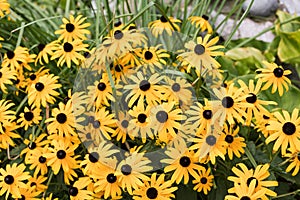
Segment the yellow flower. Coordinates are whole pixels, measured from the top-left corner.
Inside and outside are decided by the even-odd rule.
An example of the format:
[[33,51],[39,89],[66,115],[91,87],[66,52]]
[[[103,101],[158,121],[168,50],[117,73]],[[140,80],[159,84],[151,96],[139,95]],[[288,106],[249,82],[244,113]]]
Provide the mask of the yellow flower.
[[11,69],[7,67],[3,67],[1,68],[0,69],[0,88],[2,92],[7,94],[7,90],[6,85],[13,85],[13,81],[11,80],[16,80],[17,78],[17,74],[15,70],[11,70]]
[[210,24],[208,20],[209,20],[209,17],[205,15],[202,15],[202,17],[196,16],[192,16],[187,19],[190,20],[193,25],[194,23],[197,28],[198,26],[203,33],[206,29],[208,34],[211,34],[213,30],[212,31],[212,26]]
[[211,171],[209,167],[206,171],[206,169],[198,171],[198,173],[194,180],[191,182],[196,185],[192,188],[198,192],[204,191],[202,192],[206,195],[207,195],[213,185],[213,181],[214,177],[211,173],[210,175]]
[[171,36],[173,31],[180,31],[180,27],[175,23],[180,23],[181,21],[181,20],[173,18],[174,17],[168,17],[168,21],[164,16],[161,16],[160,19],[154,21],[149,23],[148,26],[150,29],[152,33],[155,37],[159,37],[157,36],[160,35],[165,31]]
[[8,0],[0,0],[0,18],[4,17],[4,16],[9,14],[10,12],[10,4],[6,1]]

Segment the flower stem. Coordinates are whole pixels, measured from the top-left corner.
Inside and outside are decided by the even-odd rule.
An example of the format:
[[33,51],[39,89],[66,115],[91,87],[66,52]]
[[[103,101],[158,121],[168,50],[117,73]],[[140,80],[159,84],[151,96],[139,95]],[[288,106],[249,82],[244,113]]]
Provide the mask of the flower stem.
[[287,193],[281,195],[275,196],[277,197],[273,197],[270,199],[278,199],[289,196],[298,194],[299,192],[300,194],[300,189],[297,190],[293,192]]
[[245,149],[245,153],[253,166],[256,168],[257,166],[257,164],[253,156],[247,147]]
[[27,100],[28,98],[28,96],[26,96],[19,105],[17,109],[16,110],[16,116],[20,110],[23,106]]

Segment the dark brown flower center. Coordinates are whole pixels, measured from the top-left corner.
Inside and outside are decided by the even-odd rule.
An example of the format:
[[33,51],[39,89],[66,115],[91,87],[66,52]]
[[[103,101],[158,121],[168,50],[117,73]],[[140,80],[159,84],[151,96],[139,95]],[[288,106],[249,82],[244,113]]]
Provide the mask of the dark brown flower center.
[[275,76],[275,77],[279,78],[283,76],[284,72],[285,71],[281,68],[278,67],[274,69],[273,72]]
[[44,84],[40,82],[39,82],[35,84],[35,87],[37,91],[41,92],[44,88]]
[[180,91],[181,87],[180,84],[176,83],[175,82],[172,86],[172,90],[175,92],[176,92]]
[[63,113],[59,113],[56,117],[56,119],[60,124],[64,124],[67,120],[67,116]]
[[255,94],[251,93],[250,93],[248,97],[246,97],[246,101],[249,103],[253,103],[252,104],[256,102],[257,100],[257,96]]
[[119,64],[118,63],[115,67],[115,71],[118,72],[122,72],[123,68],[123,66]]
[[153,58],[153,54],[149,51],[146,51],[144,54],[144,58],[147,60],[151,60]]
[[158,192],[156,188],[152,187],[151,187],[147,189],[146,194],[149,199],[156,199],[158,195]]
[[42,156],[40,156],[38,160],[39,160],[40,164],[41,162],[42,164],[46,162],[46,158]]
[[259,186],[258,185],[258,181],[255,177],[251,177],[247,179],[247,186],[249,187],[252,180],[255,180],[255,187]]
[[208,181],[206,177],[202,177],[200,180],[200,181],[202,184],[206,184]]
[[35,149],[36,147],[36,143],[34,142],[32,142],[28,144],[28,148],[31,150]]
[[12,51],[7,51],[7,54],[6,52],[7,56],[8,59],[13,59],[15,55],[16,54]]
[[182,167],[188,167],[191,163],[191,161],[189,157],[185,156],[184,156],[182,157],[181,157],[179,162]]
[[202,15],[202,18],[206,20],[206,21],[210,19],[209,18],[207,15]]
[[25,112],[24,115],[25,120],[27,121],[31,121],[34,117],[33,113],[31,112]]
[[168,22],[168,20],[163,16],[161,16],[160,19],[161,22],[164,23]]
[[110,174],[108,174],[106,178],[107,180],[107,182],[111,183],[111,184],[116,182],[117,181],[117,177],[112,173]]
[[141,123],[145,123],[147,117],[146,114],[142,113],[138,115],[138,121]]
[[4,182],[9,185],[13,184],[14,180],[14,177],[12,175],[8,175],[4,177]]
[[93,123],[93,127],[95,128],[99,128],[101,124],[99,120],[95,120]]
[[67,22],[66,27],[67,32],[71,33],[72,32],[73,32],[75,28],[74,24],[70,23],[68,23]]
[[206,137],[206,143],[211,146],[215,145],[216,143],[216,137],[212,135],[208,135],[210,136]]
[[114,27],[118,27],[123,23],[120,21],[118,21],[114,23]]
[[44,49],[46,45],[44,44],[39,44],[38,47],[39,52],[43,51],[43,49]]
[[114,33],[114,38],[118,40],[122,39],[124,35],[121,30],[116,30]]
[[63,46],[65,52],[71,52],[73,49],[73,45],[71,43],[65,42]]
[[59,150],[56,155],[57,155],[57,158],[60,159],[64,159],[66,156],[66,152],[63,150]]
[[203,115],[204,118],[208,120],[212,118],[212,111],[210,110],[204,110],[202,115]]
[[78,192],[78,188],[74,187],[71,187],[69,190],[69,194],[72,196],[77,196]]
[[103,91],[106,89],[106,84],[102,82],[100,82],[97,86],[98,90]]
[[198,55],[202,55],[205,51],[205,47],[203,45],[199,44],[197,44],[194,48],[194,52]]
[[142,80],[139,85],[139,88],[143,91],[145,92],[146,91],[150,89],[151,84],[146,80]]
[[132,167],[129,165],[128,164],[124,164],[121,168],[121,170],[122,174],[126,175],[130,175],[132,171]]
[[287,122],[283,125],[282,130],[286,135],[293,135],[296,131],[296,126],[291,122]]
[[244,196],[239,199],[241,200],[251,200],[251,198],[247,196]]
[[233,97],[227,96],[222,99],[222,103],[223,107],[227,108],[231,108],[234,104],[234,100],[231,98]]
[[231,135],[226,135],[225,140],[227,143],[232,143],[234,140],[233,136]]
[[2,78],[2,74],[3,75],[1,71],[0,73],[0,78]]
[[29,76],[30,80],[34,81],[36,79],[36,75],[34,74],[32,74]]
[[129,121],[127,120],[123,120],[121,123],[121,124],[123,128],[127,128],[129,124]]
[[99,158],[99,154],[97,152],[93,152],[89,154],[89,158],[90,162],[94,163],[98,162]]
[[159,111],[158,113],[157,111],[156,118],[160,123],[165,123],[168,119],[168,113],[164,111]]

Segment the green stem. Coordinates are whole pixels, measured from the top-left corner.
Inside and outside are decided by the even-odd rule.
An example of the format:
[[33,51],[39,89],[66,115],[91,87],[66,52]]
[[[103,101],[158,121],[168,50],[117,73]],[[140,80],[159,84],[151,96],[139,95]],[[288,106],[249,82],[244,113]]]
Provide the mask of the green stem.
[[71,1],[70,0],[66,0],[65,13],[65,17],[69,17],[70,9],[70,5]]
[[225,47],[229,44],[232,39],[233,36],[236,32],[245,18],[246,18],[247,15],[250,10],[250,7],[251,9],[253,2],[254,4],[254,0],[251,0],[250,4],[249,5],[243,14],[237,25],[233,30],[229,36],[228,40],[226,41],[224,45]]
[[297,190],[293,192],[287,193],[280,195],[279,195],[275,197],[271,197],[271,199],[277,199],[289,196],[298,194],[299,192],[300,194],[300,189]]
[[101,5],[100,6],[100,1],[98,0],[96,0],[96,8],[97,6],[96,15],[96,45],[98,48],[99,42],[99,32],[100,22],[99,24],[100,20],[100,9],[99,9]]
[[256,168],[257,166],[257,164],[253,156],[249,150],[247,146],[245,149],[245,153],[248,158],[253,166]]
[[23,27],[22,29],[21,27],[20,33],[19,31],[18,39],[16,45],[16,49],[19,45],[20,46],[24,31],[24,30],[24,26],[25,22],[23,22],[22,21],[21,26],[22,27]]
[[[48,175],[48,179],[47,186],[48,186],[49,186],[53,176],[53,171],[51,170],[49,177]],[[47,188],[44,193],[43,194],[44,199],[47,191]],[[48,187],[46,187],[48,188],[50,187]]]
[[26,96],[19,105],[17,109],[16,110],[16,116],[25,103],[26,101],[27,103],[28,97],[29,96]]

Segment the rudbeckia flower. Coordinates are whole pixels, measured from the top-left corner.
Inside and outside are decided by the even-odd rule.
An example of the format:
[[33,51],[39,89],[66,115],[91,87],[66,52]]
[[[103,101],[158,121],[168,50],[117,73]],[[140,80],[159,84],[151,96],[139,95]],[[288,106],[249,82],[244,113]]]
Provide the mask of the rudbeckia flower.
[[35,59],[35,64],[36,66],[38,61],[39,63],[39,64],[43,65],[43,59],[46,64],[50,63],[49,62],[48,54],[50,56],[54,55],[53,54],[53,52],[56,48],[57,50],[58,45],[59,45],[57,40],[54,41],[47,44],[39,44],[37,47],[39,51],[39,52],[36,58]]
[[175,143],[174,148],[168,148],[168,150],[164,153],[170,158],[168,158],[161,160],[161,163],[167,164],[167,166],[165,166],[164,171],[166,173],[173,171],[174,171],[172,175],[171,180],[172,183],[176,182],[178,184],[183,180],[184,180],[184,184],[187,184],[189,180],[190,175],[192,175],[195,179],[198,175],[197,174],[197,170],[205,170],[205,168],[199,164],[198,159],[198,157],[193,153],[195,152],[189,150],[184,142],[177,142],[179,143]]
[[199,192],[203,191],[203,192],[206,196],[208,193],[208,191],[210,191],[213,185],[213,181],[214,177],[211,173],[211,171],[209,167],[206,171],[206,169],[198,171],[197,175],[193,181],[191,182],[195,185],[193,189]]
[[144,174],[145,173],[153,169],[150,165],[151,161],[146,157],[145,158],[144,153],[133,152],[133,153],[120,162],[117,167],[115,174],[123,190],[126,190],[131,196],[133,193],[133,189],[135,190],[142,186],[143,186],[143,181],[149,181],[150,179],[149,177]]
[[68,189],[70,200],[82,200],[95,199],[92,197],[93,193],[87,189],[87,187],[91,182],[90,178],[88,177],[81,177],[76,181],[75,181],[73,185]]
[[10,194],[16,198],[21,198],[21,194],[20,189],[23,188],[27,188],[26,184],[23,182],[31,177],[28,172],[25,171],[26,166],[23,164],[16,165],[18,164],[16,163],[11,164],[13,165],[7,164],[5,169],[1,168],[0,169],[0,193],[1,197],[6,192],[5,199],[7,199],[9,195]]
[[29,178],[27,183],[28,187],[29,188],[33,191],[40,192],[38,193],[45,192],[47,190],[48,186],[44,184],[48,178],[49,177],[41,176],[34,176]]
[[286,110],[282,110],[282,114],[278,112],[275,112],[274,115],[275,119],[271,120],[269,120],[269,126],[267,126],[267,130],[271,130],[275,132],[273,133],[267,137],[266,142],[267,144],[275,140],[274,147],[273,145],[273,150],[276,151],[281,147],[281,151],[282,155],[285,155],[288,147],[289,146],[292,151],[296,151],[300,146],[300,122],[299,109],[295,108],[292,113],[291,116]]
[[64,40],[64,42],[71,42],[74,40],[83,40],[87,39],[85,35],[86,34],[90,34],[90,31],[86,29],[86,28],[90,26],[90,23],[84,23],[84,22],[86,19],[86,17],[81,16],[83,15],[78,15],[75,19],[73,15],[71,15],[70,14],[69,19],[65,18],[62,19],[63,23],[60,27],[62,29],[55,31],[55,34],[59,34],[60,35],[58,39],[59,40]]
[[3,122],[1,123],[0,124],[0,134],[3,130],[2,131],[2,126],[6,124],[6,122],[14,120],[16,118],[15,113],[15,111],[11,110],[10,110],[14,105],[15,104],[9,101],[7,101],[3,99],[1,100],[0,101],[0,122]]
[[139,189],[133,191],[133,199],[135,200],[139,200],[158,199],[168,199],[175,198],[174,192],[179,188],[175,187],[172,187],[172,182],[169,180],[165,181],[165,174],[157,175],[157,173],[152,173],[150,181],[145,181],[143,186],[139,187]]
[[130,119],[131,119],[128,113],[120,112],[118,114],[118,118],[116,124],[117,124],[117,128],[113,134],[112,133],[112,137],[116,137],[117,142],[118,141],[122,141],[120,142],[125,143],[127,135],[133,140],[134,140],[134,138],[133,134],[128,134],[128,132],[130,125]]
[[198,26],[203,33],[206,29],[208,34],[211,34],[213,30],[212,31],[212,26],[210,24],[208,20],[209,20],[209,17],[205,15],[202,15],[202,17],[198,16],[192,16],[187,19],[190,20],[192,24],[194,24],[197,28]]
[[45,75],[49,75],[49,71],[51,70],[45,68],[44,66],[43,66],[38,69],[39,70],[33,73],[29,73],[28,76],[27,74],[28,78],[26,78],[26,91],[27,93],[32,84],[36,84],[38,82],[39,78],[40,77]]
[[9,145],[10,146],[14,147],[16,145],[14,141],[12,140],[15,138],[20,138],[22,137],[18,134],[14,132],[15,130],[19,128],[16,124],[15,122],[8,122],[4,124],[1,121],[0,123],[0,127],[2,130],[2,131],[0,130],[0,148],[4,149],[8,149]]
[[219,38],[220,37],[216,37],[210,40],[211,35],[207,34],[204,38],[200,37],[197,38],[197,42],[195,43],[194,41],[190,41],[185,44],[186,51],[178,55],[178,57],[180,57],[184,60],[191,64],[191,66],[195,68],[199,73],[201,75],[205,74],[205,72],[210,71],[214,69],[220,68],[220,64],[212,57],[215,56],[221,56],[225,53],[217,49],[223,49],[225,47],[221,45],[214,45],[218,42]]
[[13,51],[9,50],[5,53],[2,64],[2,67],[10,67],[11,70],[19,70],[21,66],[20,66],[19,62],[20,63],[26,62],[26,60],[28,53],[28,49],[24,47],[19,46]]
[[238,167],[233,167],[232,169],[233,173],[238,177],[233,176],[229,176],[227,180],[234,182],[234,187],[229,189],[228,192],[231,193],[236,193],[236,186],[246,184],[250,188],[252,183],[254,186],[254,193],[260,193],[260,191],[264,191],[263,195],[261,198],[262,200],[266,200],[270,199],[266,196],[276,197],[277,193],[268,188],[269,187],[279,186],[277,181],[268,180],[264,180],[267,179],[270,175],[270,174],[268,170],[270,165],[269,164],[259,165],[254,169],[256,170],[251,169],[249,170],[245,164],[241,163],[237,164],[237,165],[240,169],[236,168]]
[[4,16],[9,14],[10,12],[10,4],[6,1],[8,0],[0,0],[0,18],[4,17]]
[[1,68],[0,69],[0,88],[3,93],[7,93],[7,90],[6,85],[13,85],[13,81],[11,80],[16,80],[17,78],[17,74],[15,70],[11,70],[11,69],[7,67],[3,67]]
[[293,168],[295,170],[293,171],[292,176],[296,176],[299,172],[300,166],[300,150],[295,150],[297,151],[290,151],[284,156],[289,162],[289,164],[287,168],[286,167],[286,172],[288,172],[292,171]]
[[25,107],[24,110],[24,112],[20,114],[20,118],[16,122],[20,124],[20,127],[24,127],[25,130],[29,129],[28,128],[34,124],[38,124],[42,119],[42,116],[40,114],[42,109],[33,107],[31,108]]
[[68,68],[72,67],[71,66],[71,60],[74,64],[78,65],[81,64],[78,62],[85,59],[85,57],[79,52],[88,52],[89,50],[87,49],[88,45],[89,44],[85,44],[80,40],[75,40],[73,41],[65,42],[55,48],[52,57],[51,55],[51,60],[53,60],[59,58],[57,64],[57,66],[63,66],[64,63],[66,63]]
[[[37,177],[38,175],[43,175],[47,174],[48,170],[47,162],[47,158],[45,156],[46,153],[50,153],[47,147],[42,147],[44,148],[35,148],[30,151],[26,156],[27,157],[25,161],[25,163],[30,165],[29,169],[32,170],[34,170],[34,177]],[[38,176],[40,177],[42,176]]]
[[280,96],[282,96],[285,88],[287,92],[289,88],[288,84],[291,84],[291,81],[286,76],[292,73],[290,70],[284,70],[282,66],[279,66],[275,63],[269,63],[265,61],[263,61],[263,64],[268,68],[264,68],[256,70],[257,74],[258,73],[255,78],[257,78],[261,79],[264,84],[265,82],[265,84],[262,88],[262,90],[265,90],[272,86],[272,88],[271,92],[274,93],[278,90]]
[[[152,33],[155,37],[159,37],[157,36],[160,35],[165,31],[171,36],[173,31],[180,31],[180,27],[175,23],[180,23],[181,21],[181,20],[173,18],[174,17],[168,17],[169,21],[163,16],[161,16],[160,19],[154,21],[149,23],[148,26],[150,29]],[[172,22],[172,26],[171,24]],[[173,27],[174,25],[174,29]]]
[[58,76],[54,76],[54,74],[49,74],[51,75],[46,75],[39,77],[38,81],[34,84],[32,84],[28,91],[28,101],[30,105],[34,104],[37,108],[41,106],[46,107],[47,103],[53,104],[55,101],[55,97],[60,95],[59,94],[55,89],[61,88],[61,84],[58,84]]

